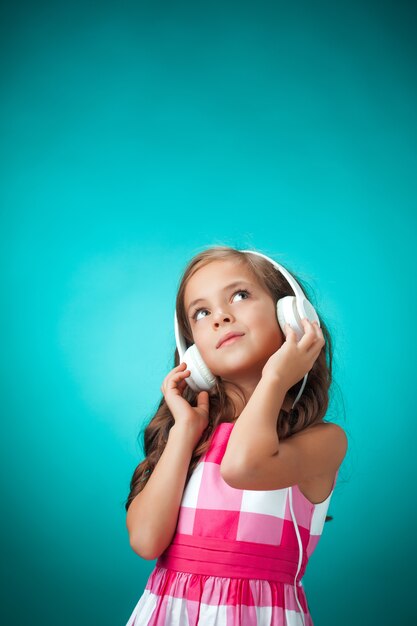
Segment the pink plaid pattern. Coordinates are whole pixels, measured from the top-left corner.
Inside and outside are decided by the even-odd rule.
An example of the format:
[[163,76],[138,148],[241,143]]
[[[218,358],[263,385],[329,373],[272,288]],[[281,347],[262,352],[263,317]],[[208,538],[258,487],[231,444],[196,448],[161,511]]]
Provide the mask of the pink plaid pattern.
[[[220,476],[220,465],[234,423],[223,422],[217,427],[210,446],[191,476],[183,494],[176,531],[170,546],[159,558],[129,619],[126,626],[302,626],[303,622],[295,594],[294,579],[298,566],[299,548],[288,500],[289,488],[265,491],[233,489]],[[337,478],[337,473],[331,493],[322,503],[314,505],[304,496],[295,484],[292,489],[293,498],[292,503],[303,548],[303,560],[297,578],[297,596],[303,612],[305,626],[314,626],[301,580],[310,557],[318,544]]]

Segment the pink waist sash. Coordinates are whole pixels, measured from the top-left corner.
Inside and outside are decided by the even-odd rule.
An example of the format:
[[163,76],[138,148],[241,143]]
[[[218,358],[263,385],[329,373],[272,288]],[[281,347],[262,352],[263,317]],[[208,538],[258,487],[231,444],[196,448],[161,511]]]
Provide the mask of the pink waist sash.
[[[242,541],[233,541],[209,537],[205,537],[176,533],[171,543],[157,561],[156,566],[177,571],[204,575],[234,578],[260,579],[293,584],[298,565],[299,553],[298,548],[292,548]],[[297,577],[298,585],[306,568],[307,559],[304,552],[300,571]]]

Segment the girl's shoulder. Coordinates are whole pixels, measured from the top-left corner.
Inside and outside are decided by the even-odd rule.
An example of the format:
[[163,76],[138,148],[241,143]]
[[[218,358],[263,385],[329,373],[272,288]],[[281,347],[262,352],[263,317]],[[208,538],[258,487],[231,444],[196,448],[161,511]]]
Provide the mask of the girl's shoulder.
[[317,429],[321,428],[323,430],[327,429],[328,430],[332,430],[336,433],[338,433],[340,437],[346,436],[344,429],[338,424],[334,422],[327,422],[322,420],[307,427],[295,435],[300,435],[304,433],[312,432],[312,429]]
[[307,428],[299,434],[311,435],[314,432],[315,437],[320,430],[327,433],[331,432],[332,436],[332,448],[337,452],[338,460],[337,467],[333,466],[326,472],[315,476],[298,484],[300,491],[312,504],[316,505],[325,501],[330,493],[335,483],[337,474],[345,456],[347,450],[348,442],[346,434],[343,428],[338,424],[331,422],[319,422]]
[[331,434],[331,440],[333,445],[338,447],[343,457],[346,453],[348,445],[348,439],[345,430],[338,424],[334,422],[329,422],[321,421],[311,425],[293,436],[303,436],[314,438],[316,439],[320,429],[322,433]]

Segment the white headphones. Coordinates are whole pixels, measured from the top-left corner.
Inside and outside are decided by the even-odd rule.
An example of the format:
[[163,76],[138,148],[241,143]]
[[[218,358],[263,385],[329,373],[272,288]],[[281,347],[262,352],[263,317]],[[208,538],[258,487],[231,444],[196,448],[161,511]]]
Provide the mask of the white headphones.
[[[277,301],[277,319],[282,331],[286,337],[285,326],[287,322],[296,333],[298,342],[305,333],[301,319],[306,318],[312,322],[316,320],[320,327],[320,322],[314,307],[305,296],[299,284],[285,268],[269,257],[261,253],[250,250],[241,250],[241,252],[255,254],[268,260],[284,275],[294,290],[295,296],[285,296]],[[180,362],[185,362],[190,373],[185,379],[188,385],[195,391],[209,390],[215,385],[216,379],[203,360],[195,344],[187,348],[185,340],[179,331],[177,316],[175,311],[174,320],[175,336]],[[293,408],[301,396],[307,380],[308,374],[306,374],[299,392],[291,408]]]

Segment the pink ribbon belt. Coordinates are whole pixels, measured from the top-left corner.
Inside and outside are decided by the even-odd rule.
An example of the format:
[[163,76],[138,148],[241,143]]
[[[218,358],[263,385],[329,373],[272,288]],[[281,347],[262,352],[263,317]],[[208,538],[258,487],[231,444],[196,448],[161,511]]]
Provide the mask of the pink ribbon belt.
[[[234,578],[260,579],[293,584],[298,565],[299,553],[298,548],[292,548],[242,541],[233,541],[209,537],[205,537],[176,533],[171,543],[157,561],[156,566],[177,571],[204,575]],[[307,559],[304,551],[300,572],[297,577],[297,583],[301,580],[307,563]]]

